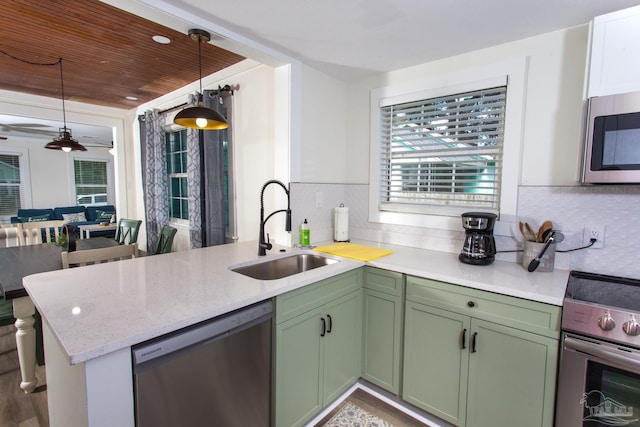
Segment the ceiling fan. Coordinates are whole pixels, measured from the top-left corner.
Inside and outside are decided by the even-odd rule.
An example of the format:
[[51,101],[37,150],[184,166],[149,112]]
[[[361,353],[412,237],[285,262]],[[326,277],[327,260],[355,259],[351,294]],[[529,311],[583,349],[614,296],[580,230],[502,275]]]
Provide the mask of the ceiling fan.
[[[11,138],[27,138],[47,140],[56,138],[59,134],[59,130],[60,124],[54,121],[28,119],[20,117],[0,115],[0,140],[5,141]],[[87,125],[73,124],[74,136],[83,146],[110,149],[113,145],[112,140],[113,138],[111,129],[99,126]]]

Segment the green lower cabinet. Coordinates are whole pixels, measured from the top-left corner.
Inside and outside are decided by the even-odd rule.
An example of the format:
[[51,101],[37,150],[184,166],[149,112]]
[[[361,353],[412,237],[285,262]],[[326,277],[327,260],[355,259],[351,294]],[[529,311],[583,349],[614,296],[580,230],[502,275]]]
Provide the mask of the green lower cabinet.
[[362,293],[359,289],[276,325],[275,388],[275,426],[280,427],[301,426],[355,383],[360,376],[361,366],[362,304]]
[[363,343],[362,378],[396,395],[400,395],[401,363],[404,310],[404,290],[403,286],[404,278],[402,274],[366,266],[364,280],[363,307]]
[[301,425],[322,408],[322,399],[320,377],[322,362],[321,340],[319,338],[320,328],[321,308],[303,314],[283,323],[276,325],[276,363],[275,368],[276,376],[275,380],[276,386],[275,400],[276,414],[276,426],[288,426]]
[[558,341],[547,337],[425,305],[409,301],[406,304],[403,399],[455,425],[468,427],[523,426],[552,426]]
[[467,426],[480,427],[489,427],[515,425],[522,427],[553,426],[554,398],[558,341],[550,338],[481,320],[472,319],[472,334],[476,334],[475,352],[469,355],[469,369]]
[[357,381],[360,375],[361,363],[360,364],[361,354],[360,348],[362,329],[362,299],[361,292],[355,292],[325,305],[324,310],[327,326],[327,331],[321,342],[324,347],[323,405],[328,404],[337,398]]
[[467,345],[470,328],[470,317],[416,303],[408,300],[406,304],[405,330],[404,373],[402,399],[455,425],[464,426],[466,411],[466,392],[469,364],[469,352],[461,347]]

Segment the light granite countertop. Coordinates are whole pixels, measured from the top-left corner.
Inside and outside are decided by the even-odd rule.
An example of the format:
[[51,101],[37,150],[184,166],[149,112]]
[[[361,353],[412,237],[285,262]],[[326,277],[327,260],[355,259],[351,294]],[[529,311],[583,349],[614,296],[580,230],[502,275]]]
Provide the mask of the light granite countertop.
[[[178,252],[98,265],[32,275],[22,280],[35,305],[53,332],[72,364],[81,363],[275,296],[367,264],[381,268],[555,305],[562,305],[569,272],[563,269],[547,273],[529,273],[519,264],[497,261],[488,266],[473,266],[460,263],[456,254],[367,242],[358,243],[391,249],[395,253],[367,263],[336,257],[340,262],[278,280],[261,281],[230,271],[229,267],[261,261],[257,255],[257,242],[253,241]],[[265,259],[284,256],[302,250],[275,245]]]

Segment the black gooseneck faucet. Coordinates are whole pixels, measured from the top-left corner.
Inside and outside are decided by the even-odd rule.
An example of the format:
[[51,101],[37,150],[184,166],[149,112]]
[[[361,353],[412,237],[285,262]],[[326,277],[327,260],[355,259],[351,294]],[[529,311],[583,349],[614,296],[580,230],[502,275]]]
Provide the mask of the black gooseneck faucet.
[[[277,180],[269,180],[263,185],[260,196],[260,222],[259,241],[258,256],[266,256],[266,250],[270,250],[272,248],[272,244],[270,243],[268,233],[265,240],[265,233],[264,228],[267,221],[275,214],[281,212],[286,212],[286,222],[285,231],[292,231],[291,221],[290,194],[289,189],[281,182]],[[274,211],[265,218],[264,213],[264,190],[271,184],[276,184],[282,187],[287,196],[287,209],[282,209]]]

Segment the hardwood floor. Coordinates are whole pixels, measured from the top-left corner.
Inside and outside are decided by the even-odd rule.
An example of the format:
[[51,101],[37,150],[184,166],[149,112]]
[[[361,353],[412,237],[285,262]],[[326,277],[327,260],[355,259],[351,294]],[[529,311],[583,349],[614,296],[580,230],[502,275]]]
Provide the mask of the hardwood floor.
[[26,394],[18,387],[21,380],[15,338],[15,329],[13,325],[0,327],[0,427],[49,427],[47,403],[46,380],[44,366],[37,368],[36,373],[38,380],[38,386],[34,393]]
[[378,399],[361,389],[357,389],[331,412],[318,423],[314,427],[321,427],[326,423],[338,412],[348,400],[370,413],[397,427],[424,427],[424,424],[390,405]]

